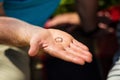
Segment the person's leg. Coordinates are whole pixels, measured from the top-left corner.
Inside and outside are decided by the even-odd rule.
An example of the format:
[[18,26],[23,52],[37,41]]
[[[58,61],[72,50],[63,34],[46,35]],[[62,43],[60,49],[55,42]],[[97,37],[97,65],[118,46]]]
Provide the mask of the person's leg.
[[0,80],[30,80],[30,73],[29,68],[30,70],[29,65],[29,59],[27,53],[25,53],[22,49],[14,48],[16,47],[11,47],[3,45],[0,45]]
[[84,31],[88,32],[93,31],[96,27],[97,26],[96,23],[96,15],[98,7],[98,0],[89,0],[91,1],[87,0],[76,0],[77,10],[80,16],[81,22],[82,22],[81,26],[83,27]]

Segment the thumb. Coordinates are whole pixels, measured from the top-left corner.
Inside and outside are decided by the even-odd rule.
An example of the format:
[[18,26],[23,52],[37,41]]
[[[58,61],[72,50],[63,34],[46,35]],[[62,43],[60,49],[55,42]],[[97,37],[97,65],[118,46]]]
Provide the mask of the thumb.
[[36,43],[35,41],[31,41],[33,42],[30,42],[30,48],[28,53],[30,56],[34,56],[37,55],[38,51],[39,53],[40,45],[42,44],[38,44],[36,40]]

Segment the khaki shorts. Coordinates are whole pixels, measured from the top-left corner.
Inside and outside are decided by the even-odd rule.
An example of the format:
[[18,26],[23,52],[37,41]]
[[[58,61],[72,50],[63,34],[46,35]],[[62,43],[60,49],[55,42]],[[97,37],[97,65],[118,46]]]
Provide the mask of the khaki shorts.
[[29,58],[25,49],[13,47],[12,46],[0,45],[0,80],[30,80],[30,71],[29,62]]

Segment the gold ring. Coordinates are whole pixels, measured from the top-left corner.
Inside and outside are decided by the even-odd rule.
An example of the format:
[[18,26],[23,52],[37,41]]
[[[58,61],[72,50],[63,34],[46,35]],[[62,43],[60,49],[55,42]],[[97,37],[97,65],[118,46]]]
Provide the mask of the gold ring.
[[63,42],[63,38],[59,37],[58,37],[54,39],[56,40],[54,41],[59,42]]

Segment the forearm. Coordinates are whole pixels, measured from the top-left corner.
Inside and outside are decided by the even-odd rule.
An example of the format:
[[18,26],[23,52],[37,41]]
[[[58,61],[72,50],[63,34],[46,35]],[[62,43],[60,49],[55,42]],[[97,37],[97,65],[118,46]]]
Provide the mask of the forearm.
[[[32,25],[26,23],[22,21],[12,18],[4,17],[0,17],[0,43],[3,44],[7,44],[15,46],[28,46],[33,32],[36,32],[37,29],[38,31],[37,27],[35,27]],[[39,29],[41,29],[40,27]]]

